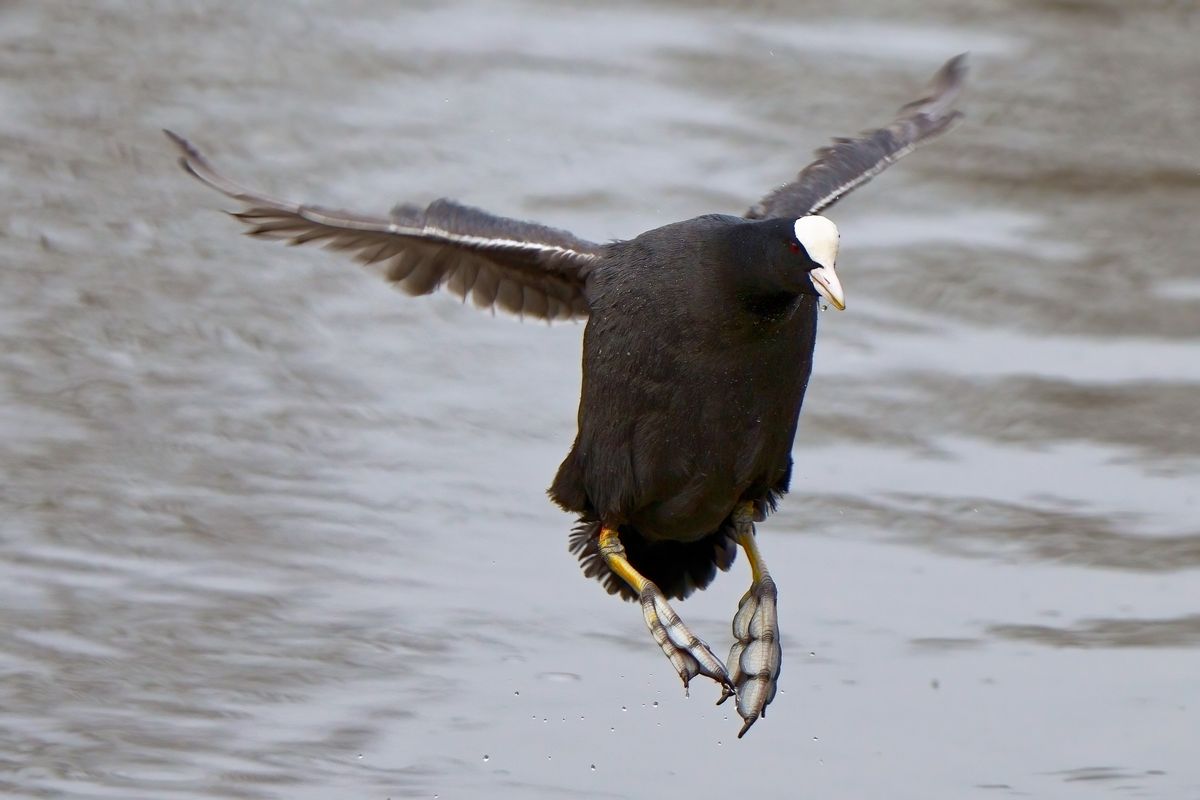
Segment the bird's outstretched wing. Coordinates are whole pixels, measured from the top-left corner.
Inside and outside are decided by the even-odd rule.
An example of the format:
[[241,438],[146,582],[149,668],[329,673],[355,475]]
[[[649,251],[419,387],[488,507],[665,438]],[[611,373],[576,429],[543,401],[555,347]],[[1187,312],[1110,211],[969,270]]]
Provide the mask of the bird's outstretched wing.
[[783,185],[765,197],[744,215],[750,219],[799,217],[820,212],[857,187],[865,183],[921,144],[953,127],[964,116],[952,107],[961,90],[967,73],[966,53],[948,60],[935,75],[925,96],[904,106],[895,120],[886,127],[865,132],[857,138],[837,138],[833,144],[816,151],[817,160],[804,168],[793,182]]
[[249,235],[303,244],[311,242],[347,252],[411,295],[429,294],[443,285],[462,298],[470,297],[476,305],[549,320],[587,317],[589,309],[583,292],[587,270],[601,255],[603,247],[552,227],[497,216],[441,198],[423,209],[409,205],[398,206],[385,218],[282,201],[248,190],[221,175],[191,143],[170,131],[163,131],[182,150],[181,165],[197,179],[247,206],[233,215],[250,226]]

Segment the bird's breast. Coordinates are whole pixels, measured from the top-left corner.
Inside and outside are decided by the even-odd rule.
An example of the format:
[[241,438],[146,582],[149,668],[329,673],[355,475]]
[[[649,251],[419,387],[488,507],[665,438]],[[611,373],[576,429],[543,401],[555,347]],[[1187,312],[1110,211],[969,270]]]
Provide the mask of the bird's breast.
[[778,489],[788,474],[792,441],[810,370],[815,318],[815,302],[811,321],[802,310],[786,323],[758,336],[712,336],[716,327],[690,331],[652,319],[638,321],[639,336],[626,336],[628,319],[622,319],[613,333],[611,320],[594,319],[585,338],[585,372],[577,452],[585,455],[584,488],[597,512],[629,521],[650,538],[696,540],[716,530],[738,502]]

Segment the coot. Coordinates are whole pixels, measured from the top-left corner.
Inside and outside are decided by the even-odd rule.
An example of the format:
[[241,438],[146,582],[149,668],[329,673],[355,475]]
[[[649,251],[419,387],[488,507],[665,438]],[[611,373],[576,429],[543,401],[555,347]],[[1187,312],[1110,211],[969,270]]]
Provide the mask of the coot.
[[[839,237],[835,224],[819,213],[931,137],[946,131],[962,116],[952,108],[966,76],[964,54],[939,69],[926,95],[903,107],[891,125],[821,148],[812,164],[739,217],[714,213],[650,230],[630,240],[598,245],[552,227],[497,216],[444,198],[424,208],[405,204],[380,217],[276,200],[228,181],[185,139],[169,131],[188,173],[246,206],[234,215],[250,226],[248,234],[297,244],[312,242],[349,253],[413,296],[444,287],[477,305],[548,320],[586,318],[577,436],[548,493],[558,505],[579,517],[569,541],[586,575],[599,579],[609,592],[639,602],[650,632],[686,685],[699,674],[721,685],[721,699],[736,697],[742,737],[774,698],[781,662],[775,586],[757,546],[754,524],[764,519],[788,488],[793,438],[810,373],[819,302],[845,308],[843,289],[835,268]],[[739,546],[746,552],[753,579],[735,614],[729,668],[685,625],[667,601],[706,587],[719,569],[729,570]]]

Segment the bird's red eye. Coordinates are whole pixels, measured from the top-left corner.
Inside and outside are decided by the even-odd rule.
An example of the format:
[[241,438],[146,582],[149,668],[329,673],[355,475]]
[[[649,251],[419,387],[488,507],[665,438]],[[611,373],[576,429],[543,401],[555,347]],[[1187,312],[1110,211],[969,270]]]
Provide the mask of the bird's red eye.
[[789,249],[794,253],[800,253],[800,246],[798,242],[792,241],[789,244]]

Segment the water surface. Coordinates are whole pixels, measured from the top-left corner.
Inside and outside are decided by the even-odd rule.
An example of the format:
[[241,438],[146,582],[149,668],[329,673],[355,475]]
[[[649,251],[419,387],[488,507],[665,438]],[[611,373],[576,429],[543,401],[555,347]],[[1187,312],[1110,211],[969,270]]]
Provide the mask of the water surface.
[[[652,2],[579,9],[551,3],[46,3],[0,4],[0,598],[0,786],[9,797],[169,798],[809,796],[879,798],[1200,796],[1200,607],[1200,282],[1197,13],[1190,3],[907,1],[838,11],[827,4]],[[404,299],[332,254],[247,241],[216,209],[229,206],[180,173],[160,127],[187,133],[233,174],[272,193],[371,211],[444,195],[605,240],[709,211],[739,212],[806,162],[813,147],[887,119],[947,56],[972,51],[967,124],[836,207],[849,311],[823,315],[814,377],[797,442],[793,493],[760,533],[780,591],[786,667],[772,713],[743,740],[712,686],[697,685],[687,700],[635,611],[582,578],[565,546],[570,521],[542,495],[573,434],[581,326],[524,324],[480,314],[448,297]],[[722,653],[747,575],[742,564],[679,610]]]

